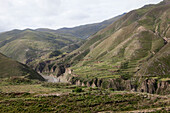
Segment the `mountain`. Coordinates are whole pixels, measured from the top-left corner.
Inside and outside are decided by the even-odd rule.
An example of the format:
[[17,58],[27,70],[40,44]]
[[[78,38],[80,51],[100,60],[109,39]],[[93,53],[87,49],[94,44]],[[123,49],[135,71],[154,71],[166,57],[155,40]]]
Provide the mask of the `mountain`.
[[85,39],[86,39],[100,30],[106,27],[120,18],[125,14],[123,14],[118,16],[117,16],[113,18],[103,21],[103,22],[91,24],[83,25],[71,28],[62,28],[57,30],[43,29],[37,29],[37,31],[41,31],[45,32],[44,31],[48,32],[52,32],[57,33],[62,35],[63,34],[67,34],[78,38]]
[[[1,52],[7,56],[19,61],[23,63],[25,63],[29,62],[46,54],[48,54],[52,52],[52,51],[59,50],[71,44],[77,43],[78,42],[82,40],[68,35],[62,35],[62,36],[55,33],[42,32],[29,29],[24,29],[26,30],[14,30],[0,34],[0,52]],[[66,52],[68,51],[64,51],[62,52]]]
[[67,74],[66,79],[72,83],[78,85],[96,87],[112,88],[115,90],[132,90],[144,92],[153,93],[169,94],[170,90],[169,86],[170,80],[170,15],[170,4],[169,0],[167,0],[155,5],[148,5],[136,10],[131,11],[104,29],[89,37],[87,41],[78,49],[67,55],[63,58],[49,62],[42,62],[34,68],[38,71],[59,76],[62,74]]
[[36,72],[27,66],[16,61],[11,59],[0,53],[0,78],[7,78],[15,76],[23,77],[31,79],[35,79],[39,80],[44,81],[44,78]]
[[98,23],[80,26],[72,28],[63,28],[58,30],[44,29],[42,28],[34,30],[30,29],[20,30],[13,30],[8,32],[0,33],[0,52],[6,55],[7,56],[12,58],[20,62],[28,64],[29,63],[33,61],[38,59],[40,60],[45,58],[57,50],[61,51],[62,53],[63,54],[71,52],[76,49],[80,47],[85,41],[81,39],[84,39],[88,37],[92,34],[93,34],[102,29],[108,25],[112,23],[121,17],[123,15],[121,15],[114,18]]
[[[77,71],[80,66],[82,67],[80,68],[92,66],[88,71],[90,72],[96,68],[103,69],[106,65],[109,69],[104,69],[108,75],[116,74],[121,73],[133,75],[139,75],[138,71],[141,70],[142,66],[146,63],[150,64],[152,64],[148,62],[154,62],[152,61],[159,62],[154,59],[160,59],[161,64],[160,67],[167,66],[165,69],[168,69],[165,71],[159,69],[159,76],[163,75],[170,74],[169,69],[170,71],[170,66],[168,61],[170,49],[169,51],[169,45],[170,31],[169,27],[170,21],[170,4],[166,4],[160,3],[161,4],[148,6],[137,10],[132,11],[127,14],[117,21],[106,28],[106,29],[102,30],[95,35],[90,38],[81,48],[77,50],[80,54],[75,57],[73,61],[78,61],[75,66]],[[101,74],[97,74],[98,70],[94,75],[99,76]],[[150,75],[148,72],[145,76]],[[116,69],[112,67],[117,66]],[[116,73],[113,71],[119,71]],[[151,68],[154,70],[155,67]],[[154,74],[150,74],[154,76]],[[103,70],[102,71],[104,74]]]

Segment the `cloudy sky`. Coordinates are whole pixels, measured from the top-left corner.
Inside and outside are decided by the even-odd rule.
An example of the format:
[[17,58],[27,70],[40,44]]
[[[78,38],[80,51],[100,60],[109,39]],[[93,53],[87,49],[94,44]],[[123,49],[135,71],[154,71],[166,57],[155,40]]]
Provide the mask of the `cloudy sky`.
[[31,29],[40,28],[48,28],[57,29],[63,27],[71,27],[84,24],[98,22],[105,20],[129,11],[134,9],[139,8],[147,4],[156,3],[158,3],[163,0],[0,0],[0,32],[9,30],[14,29],[18,29],[33,28]]

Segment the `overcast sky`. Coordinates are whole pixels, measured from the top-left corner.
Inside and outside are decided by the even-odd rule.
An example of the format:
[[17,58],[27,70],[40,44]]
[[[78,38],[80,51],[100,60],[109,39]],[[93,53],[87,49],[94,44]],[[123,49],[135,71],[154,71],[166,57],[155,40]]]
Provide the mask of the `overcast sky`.
[[33,28],[31,29],[40,28],[46,28],[57,29],[63,27],[71,27],[84,24],[91,23],[99,22],[113,17],[137,8],[139,8],[147,4],[156,3],[158,3],[163,0],[0,0],[0,32],[9,30],[14,29],[18,29]]

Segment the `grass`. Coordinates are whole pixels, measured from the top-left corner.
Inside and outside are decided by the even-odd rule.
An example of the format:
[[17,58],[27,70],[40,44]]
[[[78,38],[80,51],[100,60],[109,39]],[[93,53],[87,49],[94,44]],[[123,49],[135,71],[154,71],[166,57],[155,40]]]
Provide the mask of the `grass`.
[[[23,30],[19,32],[14,32],[10,31],[2,34],[0,37],[0,38],[4,40],[0,40],[0,45],[1,43],[0,50],[1,52],[6,55],[13,58],[14,59],[24,63],[29,59],[33,60],[51,52],[52,51],[58,50],[73,43],[75,43],[81,41],[81,39],[77,39],[79,38],[63,35],[61,36],[57,34],[53,33],[42,32],[33,30]],[[5,39],[3,38],[6,37]]]
[[163,107],[167,106],[167,103],[163,101],[165,99],[159,98],[152,99],[145,96],[147,94],[139,94],[124,92],[109,92],[108,90],[92,89],[86,89],[85,92],[80,93],[76,93],[74,92],[67,95],[58,96],[36,97],[31,94],[27,93],[19,93],[21,94],[15,93],[5,93],[7,94],[2,93],[0,94],[1,96],[0,101],[0,106],[1,112],[62,112],[89,112],[110,111],[115,111],[113,112],[120,111],[127,111],[144,109],[148,108],[152,108]]
[[[103,30],[97,33],[87,40],[85,44],[78,49],[78,50],[74,52],[75,56],[72,54],[68,57],[73,65],[72,66],[73,74],[77,75],[81,80],[87,79],[87,80],[95,78],[118,78],[120,77],[125,79],[129,79],[135,75],[138,71],[143,70],[140,75],[145,74],[150,76],[150,72],[156,76],[162,75],[162,79],[164,76],[163,72],[168,75],[169,71],[169,63],[167,59],[169,58],[168,51],[163,58],[159,59],[151,60],[152,58],[154,59],[158,52],[165,46],[163,38],[161,38],[165,36],[159,31],[167,31],[168,13],[168,6],[160,5],[149,5],[139,9],[130,12],[124,16],[122,18]],[[142,65],[149,69],[147,73],[144,72],[146,68],[142,69]],[[160,67],[158,65],[162,65],[161,69],[157,69]],[[159,62],[152,65],[150,64],[155,62]],[[166,52],[170,49],[166,48]],[[148,62],[145,66],[144,62]],[[158,27],[156,30],[156,25]],[[123,64],[129,62],[125,65]]]
[[137,14],[141,16],[142,15],[146,13],[153,8],[155,7],[153,6],[149,7],[147,7],[136,10]]
[[[160,81],[169,81],[170,83],[170,78],[164,78],[160,79]],[[169,74],[168,76],[170,76]]]
[[[120,77],[126,80],[131,78],[138,70],[139,72],[140,66],[144,63],[142,62],[146,62],[153,57],[155,53],[159,52],[160,50],[164,45],[163,39],[156,37],[155,37],[154,33],[147,31],[143,31],[138,34],[135,38],[131,39],[130,38],[133,38],[127,32],[128,37],[127,35],[126,39],[129,38],[128,40],[123,41],[118,38],[114,39],[113,43],[115,43],[110,46],[115,48],[112,48],[108,53],[103,54],[101,51],[108,48],[107,46],[111,43],[109,41],[114,37],[112,36],[111,36],[107,39],[104,40],[100,45],[101,46],[97,46],[93,49],[86,55],[80,59],[79,63],[78,63],[72,67],[73,73],[73,74],[78,75],[79,75],[80,80],[88,79],[86,80],[88,80],[96,78],[108,78],[106,79],[115,78],[120,78]],[[130,42],[137,42],[138,46],[132,46]],[[114,47],[114,44],[118,44],[116,43],[120,43],[123,45],[119,45],[116,47]],[[164,65],[169,66],[168,62],[167,61]],[[108,44],[107,45],[103,42],[108,42]],[[95,56],[100,56],[100,58],[99,58]],[[167,69],[165,72],[168,73]],[[136,43],[132,44],[136,45]],[[118,36],[121,35],[120,33]],[[121,39],[123,39],[122,36]],[[104,43],[105,45],[102,44]],[[168,58],[163,58],[166,59]],[[165,68],[166,69],[169,67]],[[155,69],[154,67],[153,70]]]
[[7,78],[21,76],[19,77],[24,77],[32,79],[44,80],[40,75],[27,66],[16,61],[9,58],[5,56],[0,53],[0,78]]
[[24,83],[20,83],[17,85],[11,85],[7,79],[4,79],[4,80],[0,82],[0,108],[2,113],[5,112],[46,112],[44,113],[51,112],[61,112],[59,113],[71,112],[75,113],[76,112],[95,112],[108,111],[119,112],[136,110],[145,109],[153,109],[161,107],[166,108],[164,107],[169,106],[167,99],[162,97],[158,97],[155,95],[148,96],[151,94],[143,93],[136,93],[124,91],[114,91],[111,89],[96,88],[82,87],[77,87],[69,84],[59,83],[48,83],[40,82],[38,83],[34,81],[33,84]]

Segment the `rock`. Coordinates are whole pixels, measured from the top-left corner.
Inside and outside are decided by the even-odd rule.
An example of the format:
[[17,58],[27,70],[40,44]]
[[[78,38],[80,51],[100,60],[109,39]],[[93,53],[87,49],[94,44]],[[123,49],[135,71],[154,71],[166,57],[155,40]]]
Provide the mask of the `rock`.
[[90,87],[90,83],[88,81],[86,84],[87,87]]
[[80,80],[78,80],[77,82],[76,80],[76,85],[79,86],[81,86],[82,85]]
[[156,84],[157,81],[153,79],[146,79],[142,84],[140,90],[142,92],[152,93],[152,94],[156,92],[156,86],[155,88]]
[[96,82],[93,82],[92,87],[93,88],[97,87],[95,83]]
[[82,86],[86,86],[84,82],[82,82]]
[[145,80],[144,80],[141,86],[141,87],[138,88],[138,91],[143,92],[145,92],[153,94],[153,93],[162,94],[165,92],[166,92],[170,91],[169,85],[170,86],[168,82],[166,81],[159,81],[155,79],[147,79]]
[[170,92],[170,83],[169,85],[168,81],[160,81],[159,83],[158,81],[156,93],[159,94],[163,94],[165,91]]

